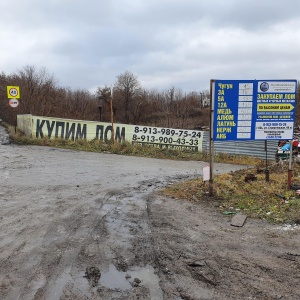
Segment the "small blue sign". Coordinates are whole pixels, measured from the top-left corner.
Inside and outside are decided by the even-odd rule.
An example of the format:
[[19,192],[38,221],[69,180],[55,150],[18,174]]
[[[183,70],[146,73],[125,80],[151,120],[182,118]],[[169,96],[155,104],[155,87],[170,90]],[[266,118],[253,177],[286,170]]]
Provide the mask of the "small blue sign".
[[269,140],[292,139],[293,135],[296,100],[297,80],[214,80],[213,83],[213,131],[213,140],[217,141],[240,140]]

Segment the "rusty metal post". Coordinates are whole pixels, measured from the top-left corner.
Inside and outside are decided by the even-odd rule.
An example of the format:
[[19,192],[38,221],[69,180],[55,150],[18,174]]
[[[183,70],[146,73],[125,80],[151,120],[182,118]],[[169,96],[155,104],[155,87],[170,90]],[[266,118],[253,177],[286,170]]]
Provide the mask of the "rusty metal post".
[[292,184],[292,156],[293,148],[292,150],[293,144],[293,140],[291,140],[290,143],[290,148],[289,161],[288,176],[288,187],[291,188]]
[[267,150],[267,140],[265,140],[265,144],[266,160],[265,175],[265,181],[268,182],[269,182],[269,174],[268,165]]
[[211,80],[210,83],[210,122],[209,141],[209,160],[210,170],[209,189],[209,196],[213,196],[214,192],[213,177],[213,161],[214,151],[213,134],[213,130],[214,110],[214,96],[213,92],[214,80]]
[[210,139],[210,158],[209,156],[210,160],[210,171],[209,188],[209,196],[213,196],[214,192],[213,175],[213,160],[214,148],[214,144],[212,139]]

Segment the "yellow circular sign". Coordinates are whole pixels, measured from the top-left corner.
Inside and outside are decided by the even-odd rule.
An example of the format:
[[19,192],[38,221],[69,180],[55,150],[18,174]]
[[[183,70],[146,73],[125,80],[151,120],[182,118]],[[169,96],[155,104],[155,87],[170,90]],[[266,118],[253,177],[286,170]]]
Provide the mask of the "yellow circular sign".
[[20,90],[19,86],[7,86],[7,94],[9,99],[13,99],[18,98],[19,100],[20,96]]

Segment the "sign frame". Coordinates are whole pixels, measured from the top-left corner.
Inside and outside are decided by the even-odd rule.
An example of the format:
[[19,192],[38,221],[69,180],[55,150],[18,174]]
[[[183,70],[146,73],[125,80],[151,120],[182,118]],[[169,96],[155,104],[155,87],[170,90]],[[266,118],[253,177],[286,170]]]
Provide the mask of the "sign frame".
[[7,95],[9,99],[19,99],[20,97],[20,87],[18,86],[7,86]]
[[279,80],[273,79],[271,80],[212,80],[212,101],[211,126],[212,128],[211,137],[214,141],[261,140],[271,140],[292,139],[293,136],[296,102],[297,80],[293,79],[287,80]]

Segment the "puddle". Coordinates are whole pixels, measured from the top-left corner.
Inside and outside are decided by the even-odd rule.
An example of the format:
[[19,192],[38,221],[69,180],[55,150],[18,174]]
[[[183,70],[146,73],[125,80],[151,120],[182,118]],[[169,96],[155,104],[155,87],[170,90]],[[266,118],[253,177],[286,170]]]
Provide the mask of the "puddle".
[[131,284],[129,282],[125,277],[126,276],[126,272],[124,272],[118,271],[114,265],[110,265],[108,271],[104,273],[101,274],[100,281],[100,285],[104,286],[111,289],[117,289],[126,290],[131,288]]
[[[115,289],[126,290],[132,288],[130,283],[136,278],[140,279],[141,281],[140,285],[147,287],[149,290],[151,299],[163,300],[163,294],[161,289],[159,285],[159,278],[154,272],[154,268],[151,266],[146,266],[142,268],[138,267],[133,268],[125,272],[118,271],[114,265],[110,265],[109,270],[101,275],[100,281],[100,285],[104,286],[111,289]],[[128,274],[132,277],[126,280],[126,274]]]
[[65,299],[63,295],[71,293],[72,295],[76,295],[77,299],[90,299],[90,287],[88,281],[85,277],[85,272],[79,272],[73,277],[70,272],[71,272],[71,267],[67,267],[63,273],[58,276],[56,280],[50,284],[47,290],[45,299],[50,300]]
[[129,270],[131,271],[126,272],[131,275],[131,279],[132,281],[135,277],[141,280],[141,284],[140,285],[146,286],[149,290],[151,299],[162,300],[163,300],[163,294],[161,289],[159,285],[159,277],[154,273],[154,269],[153,267],[148,265],[142,268],[136,268]]
[[47,292],[45,298],[49,300],[55,300],[60,299],[61,296],[63,292],[63,290],[67,283],[72,280],[71,276],[70,275],[70,271],[71,267],[70,267],[66,269],[65,272],[60,275],[55,281],[53,285],[50,285],[50,287]]

